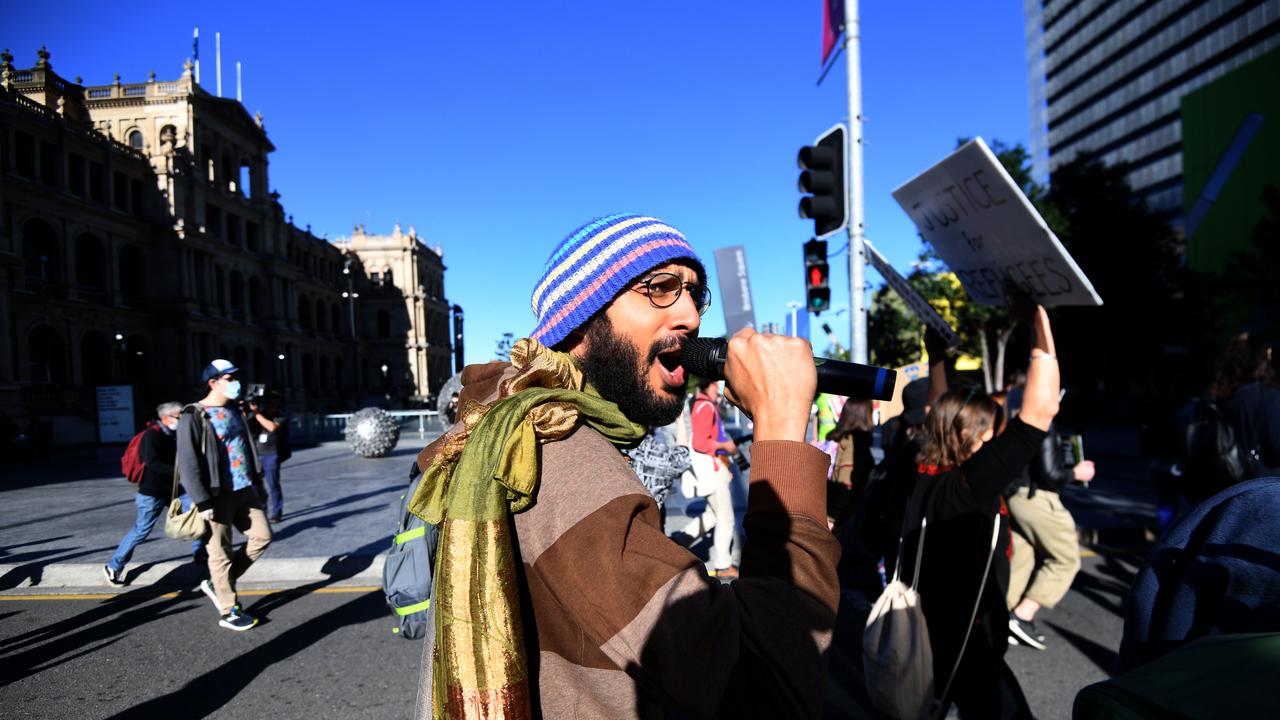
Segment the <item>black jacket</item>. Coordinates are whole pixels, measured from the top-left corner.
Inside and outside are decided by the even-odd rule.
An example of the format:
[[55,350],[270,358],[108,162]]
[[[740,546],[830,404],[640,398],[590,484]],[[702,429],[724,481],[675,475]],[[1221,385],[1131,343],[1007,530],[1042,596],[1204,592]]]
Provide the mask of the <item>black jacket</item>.
[[167,434],[156,425],[151,425],[144,434],[138,446],[139,458],[145,465],[145,470],[138,487],[138,493],[148,496],[168,500],[172,498],[176,449],[176,436],[172,433]]

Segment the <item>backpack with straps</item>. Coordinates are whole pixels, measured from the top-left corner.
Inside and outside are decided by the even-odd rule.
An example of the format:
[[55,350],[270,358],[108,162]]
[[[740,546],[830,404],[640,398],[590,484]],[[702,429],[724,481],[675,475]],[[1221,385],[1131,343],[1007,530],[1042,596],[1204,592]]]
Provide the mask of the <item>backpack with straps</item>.
[[387,603],[397,621],[392,633],[407,639],[422,639],[428,630],[430,601],[436,551],[439,539],[439,526],[426,522],[409,511],[409,503],[416,491],[421,479],[421,473],[415,460],[409,472],[410,483],[406,491],[399,499],[397,528],[384,564],[382,586]]
[[124,453],[121,458],[121,472],[130,483],[139,484],[145,474],[146,464],[140,459],[140,446],[142,438],[147,433],[157,428],[154,422],[148,422],[144,429],[133,437],[128,444]]
[[[942,708],[936,700],[932,649],[926,620],[917,590],[928,519],[922,516],[913,577],[910,587],[900,580],[907,525],[904,520],[894,575],[870,611],[862,638],[863,672],[866,688],[873,704],[883,713],[900,720],[925,720]],[[981,601],[999,534],[999,515],[994,520],[990,549],[964,640],[940,698],[946,699],[964,654]]]
[[1187,425],[1183,435],[1180,462],[1183,475],[1188,476],[1201,488],[1216,488],[1208,495],[1252,477],[1258,462],[1258,448],[1247,451],[1242,446],[1238,432],[1224,416],[1217,404],[1208,397],[1199,399],[1195,409],[1194,419]]

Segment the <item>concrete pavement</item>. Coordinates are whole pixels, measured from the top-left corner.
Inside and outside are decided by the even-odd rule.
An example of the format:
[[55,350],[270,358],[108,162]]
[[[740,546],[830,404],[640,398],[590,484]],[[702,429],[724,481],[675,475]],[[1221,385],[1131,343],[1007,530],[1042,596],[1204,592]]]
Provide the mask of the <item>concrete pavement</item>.
[[[419,437],[404,437],[389,458],[358,459],[342,442],[298,450],[282,470],[285,504],[284,521],[273,526],[274,538],[265,555],[243,576],[242,588],[292,588],[320,582],[330,585],[371,586],[381,583],[382,553],[388,548],[395,521],[395,506],[407,483],[407,472],[413,457],[433,436]],[[106,583],[101,569],[133,522],[135,487],[115,473],[121,448],[100,448],[53,454],[48,465],[0,465],[0,594],[121,592]],[[202,576],[190,560],[191,544],[164,538],[161,520],[146,541],[139,545],[125,573],[129,586],[192,587]]]

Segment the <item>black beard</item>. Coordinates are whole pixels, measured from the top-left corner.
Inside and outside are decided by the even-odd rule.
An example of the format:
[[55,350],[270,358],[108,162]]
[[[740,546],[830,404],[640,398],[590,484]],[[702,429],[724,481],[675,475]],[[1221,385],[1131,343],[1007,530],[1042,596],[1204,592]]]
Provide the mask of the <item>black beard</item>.
[[582,371],[602,397],[616,404],[628,419],[647,428],[669,425],[681,414],[686,393],[684,388],[667,388],[660,394],[655,393],[647,381],[648,369],[658,354],[680,344],[678,340],[655,343],[651,346],[647,360],[643,360],[633,344],[615,333],[607,316],[600,314],[589,322],[586,331],[587,346],[585,355],[580,362]]

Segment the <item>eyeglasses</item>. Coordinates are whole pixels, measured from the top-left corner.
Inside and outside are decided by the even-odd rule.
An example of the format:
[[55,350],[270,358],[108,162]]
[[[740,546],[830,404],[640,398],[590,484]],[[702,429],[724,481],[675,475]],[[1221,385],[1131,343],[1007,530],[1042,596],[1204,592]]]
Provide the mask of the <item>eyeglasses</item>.
[[641,282],[630,290],[645,294],[653,307],[661,309],[674,305],[686,289],[694,303],[699,315],[703,315],[711,304],[711,291],[704,285],[684,281],[678,276],[672,273],[661,272]]

